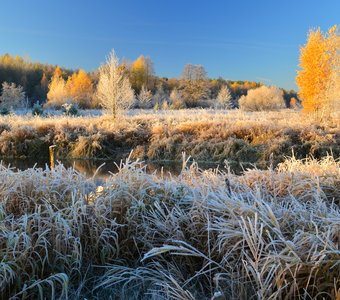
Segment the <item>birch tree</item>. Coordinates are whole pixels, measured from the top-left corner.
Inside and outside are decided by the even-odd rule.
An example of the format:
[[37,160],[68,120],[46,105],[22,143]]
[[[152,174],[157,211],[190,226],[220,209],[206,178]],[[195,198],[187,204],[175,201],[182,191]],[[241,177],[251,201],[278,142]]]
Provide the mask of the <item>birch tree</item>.
[[125,74],[123,69],[119,65],[119,61],[116,55],[114,50],[112,50],[106,61],[99,69],[99,82],[98,80],[96,95],[100,104],[108,113],[112,115],[114,119],[121,113],[131,107],[133,103],[134,99],[134,93],[131,87],[130,82],[128,78]]

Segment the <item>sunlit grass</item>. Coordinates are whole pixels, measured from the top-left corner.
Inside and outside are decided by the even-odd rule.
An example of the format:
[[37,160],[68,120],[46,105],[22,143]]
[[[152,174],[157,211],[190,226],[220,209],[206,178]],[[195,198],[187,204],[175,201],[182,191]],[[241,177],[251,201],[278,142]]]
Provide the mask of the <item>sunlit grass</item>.
[[335,157],[340,156],[340,118],[333,117],[323,121],[318,120],[295,111],[287,110],[268,112],[244,112],[236,110],[215,110],[143,111],[131,111],[117,120],[113,120],[110,116],[88,116],[74,117],[56,116],[52,117],[10,116],[0,117],[0,156],[9,156],[20,157],[24,156],[37,157],[48,153],[48,146],[52,144],[57,145],[58,157],[87,158],[111,158],[118,154],[126,155],[133,149],[135,158],[155,160],[180,160],[182,152],[186,152],[195,159],[201,161],[215,161],[223,163],[226,159],[230,161],[261,164],[266,165],[272,158],[275,164],[283,161],[285,156],[291,155],[293,150],[297,158],[304,158],[309,155],[320,158],[332,152]]

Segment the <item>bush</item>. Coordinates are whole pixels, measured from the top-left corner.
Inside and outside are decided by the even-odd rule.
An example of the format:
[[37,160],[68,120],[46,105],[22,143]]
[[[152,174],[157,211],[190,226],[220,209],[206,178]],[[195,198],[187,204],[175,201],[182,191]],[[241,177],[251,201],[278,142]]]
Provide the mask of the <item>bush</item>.
[[33,107],[32,110],[32,115],[34,116],[38,116],[43,115],[43,109],[41,105],[37,102],[36,102]]
[[241,109],[247,111],[253,111],[274,110],[284,108],[283,90],[273,86],[270,87],[266,86],[262,86],[255,89],[249,90],[246,96],[242,96],[239,100],[239,104]]
[[62,105],[62,110],[65,115],[70,116],[76,116],[78,113],[78,109],[76,105],[72,103],[66,103]]

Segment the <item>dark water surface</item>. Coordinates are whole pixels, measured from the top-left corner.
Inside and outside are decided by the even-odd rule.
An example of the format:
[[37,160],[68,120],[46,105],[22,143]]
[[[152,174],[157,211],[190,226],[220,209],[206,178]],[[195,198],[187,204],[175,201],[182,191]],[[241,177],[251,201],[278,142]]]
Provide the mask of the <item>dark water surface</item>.
[[[108,160],[94,160],[89,159],[85,160],[63,160],[57,161],[63,164],[66,168],[70,167],[74,167],[77,171],[81,173],[87,177],[92,177],[95,173],[97,178],[104,179],[110,175],[110,173],[115,173],[118,169],[116,164],[120,165],[120,161]],[[14,170],[23,170],[34,167],[39,168],[46,168],[49,164],[48,160],[24,159],[7,159],[5,158],[0,160],[4,166],[14,168]],[[159,173],[163,170],[163,174],[168,174],[177,175],[181,172],[182,168],[182,162],[178,161],[179,162],[146,162],[147,168],[147,172],[150,173],[156,172]],[[223,166],[220,166],[216,163],[198,163],[199,167],[204,170],[218,167],[223,170]],[[99,166],[101,168],[98,170]],[[97,169],[98,171],[96,175]]]

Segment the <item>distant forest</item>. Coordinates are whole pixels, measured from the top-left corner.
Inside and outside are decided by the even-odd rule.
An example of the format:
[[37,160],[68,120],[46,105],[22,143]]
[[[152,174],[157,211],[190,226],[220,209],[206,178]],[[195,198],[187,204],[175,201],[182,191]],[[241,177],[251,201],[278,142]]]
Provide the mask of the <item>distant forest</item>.
[[[173,78],[159,77],[155,75],[152,60],[148,57],[140,56],[133,62],[123,61],[119,64],[130,80],[131,85],[136,95],[147,89],[153,97],[166,99],[175,90],[181,92],[185,107],[209,107],[211,99],[215,99],[222,87],[226,86],[229,88],[231,96],[235,101],[235,106],[237,106],[237,101],[242,95],[246,95],[248,90],[261,86],[262,84],[258,82],[246,81],[236,81],[226,80],[222,78],[213,79],[207,78],[204,66],[187,64],[184,68],[181,78]],[[0,55],[0,87],[4,82],[13,83],[17,86],[21,86],[25,94],[26,104],[30,106],[37,102],[43,104],[48,101],[48,95],[52,80],[56,73],[65,81],[65,86],[70,85],[74,95],[80,94],[84,94],[83,91],[76,92],[75,89],[80,89],[88,88],[92,100],[91,105],[87,104],[82,108],[94,108],[99,106],[94,99],[94,92],[98,79],[98,70],[89,73],[82,70],[75,70],[59,67],[55,65],[33,62],[29,59],[18,56],[11,56],[10,54]],[[287,91],[282,89],[284,93],[285,104],[288,108],[292,97],[297,98],[296,91]],[[81,83],[85,80],[87,85]]]

